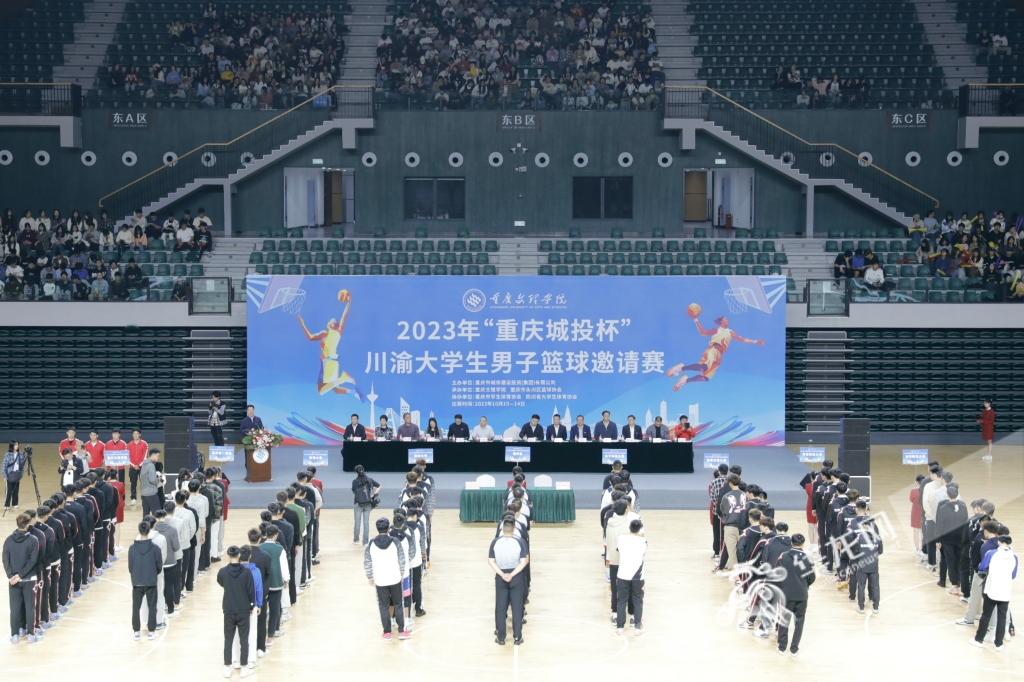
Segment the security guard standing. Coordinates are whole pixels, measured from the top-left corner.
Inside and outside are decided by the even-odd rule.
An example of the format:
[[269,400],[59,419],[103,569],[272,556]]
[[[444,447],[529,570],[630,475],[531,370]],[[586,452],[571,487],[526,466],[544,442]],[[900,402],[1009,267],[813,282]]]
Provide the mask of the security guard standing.
[[496,643],[504,646],[507,633],[506,622],[509,603],[512,607],[514,645],[523,643],[522,630],[526,592],[526,583],[522,573],[528,564],[529,553],[525,542],[514,535],[515,529],[515,518],[504,517],[501,536],[492,541],[489,552],[489,565],[495,571],[496,601],[495,605]]

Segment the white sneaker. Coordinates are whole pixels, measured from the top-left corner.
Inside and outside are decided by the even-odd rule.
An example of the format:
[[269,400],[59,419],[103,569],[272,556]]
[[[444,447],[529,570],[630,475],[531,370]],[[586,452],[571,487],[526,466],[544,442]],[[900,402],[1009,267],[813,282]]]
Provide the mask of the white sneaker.
[[135,499],[131,499],[130,505],[133,507],[136,506],[136,501]]
[[257,653],[258,658],[262,658],[267,656],[267,652],[264,650],[258,650]]
[[288,621],[292,619],[292,616],[289,614],[283,614],[281,618],[282,621]]
[[241,667],[240,661],[236,661],[238,660],[232,662],[232,667],[235,669],[240,669]]
[[983,643],[978,641],[974,638],[973,637],[969,639],[969,644],[978,648],[983,648]]
[[992,461],[993,459],[994,458],[990,455],[986,455],[982,457],[983,462],[984,461]]
[[229,665],[224,667],[223,676],[226,678],[230,678],[232,675],[232,669]]
[[255,670],[252,668],[247,667],[243,669],[241,673],[241,677],[244,678],[251,676],[255,674]]

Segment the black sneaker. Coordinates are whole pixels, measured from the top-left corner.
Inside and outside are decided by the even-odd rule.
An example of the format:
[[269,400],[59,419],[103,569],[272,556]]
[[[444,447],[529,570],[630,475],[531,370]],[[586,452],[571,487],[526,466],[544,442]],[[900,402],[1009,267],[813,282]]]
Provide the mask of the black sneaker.
[[221,558],[219,557],[211,557],[210,561],[212,562],[210,563],[216,563],[221,562]]
[[500,638],[496,637],[494,641],[498,644],[501,645],[505,645],[505,640]]
[[514,639],[514,643],[515,645],[519,645],[523,643],[523,638],[521,637]]
[[426,611],[420,608],[417,608],[415,612],[415,616],[417,617],[421,617],[427,615]]

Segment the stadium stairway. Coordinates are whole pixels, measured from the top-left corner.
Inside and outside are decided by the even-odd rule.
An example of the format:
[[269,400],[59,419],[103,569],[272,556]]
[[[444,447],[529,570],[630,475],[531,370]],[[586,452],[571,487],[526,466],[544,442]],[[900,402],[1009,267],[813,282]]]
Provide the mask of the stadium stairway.
[[351,0],[352,13],[346,17],[345,21],[350,33],[345,36],[346,46],[345,70],[339,81],[338,85],[366,85],[374,83],[375,67],[378,60],[376,54],[377,42],[388,21],[386,10],[387,0]]
[[128,0],[97,0],[84,3],[84,20],[74,24],[74,42],[63,46],[64,60],[63,65],[53,67],[53,81],[60,83],[75,83],[82,87],[83,95],[93,87],[99,68],[104,64],[104,59],[108,46],[114,42],[117,25],[122,19]]
[[694,19],[686,12],[686,4],[680,0],[650,0],[650,5],[657,38],[658,55],[664,64],[664,70],[667,84],[676,85],[707,85],[704,80],[698,79],[697,73],[702,61],[700,57],[693,57],[693,48],[698,44],[698,36],[689,33]]
[[957,10],[957,3],[951,0],[912,0],[928,41],[934,49],[937,63],[943,70],[946,87],[955,89],[964,84],[988,82],[989,70],[987,66],[975,64],[975,47],[967,42],[969,31],[967,24],[956,20]]
[[817,186],[831,187],[843,193],[900,225],[906,225],[910,219],[909,215],[857,187],[845,180],[838,178],[813,178],[797,169],[794,165],[785,163],[778,157],[760,148],[710,120],[687,118],[669,118],[667,114],[664,123],[664,130],[679,130],[683,140],[684,148],[688,148],[687,141],[698,130],[703,130],[757,161],[804,185],[810,190]]

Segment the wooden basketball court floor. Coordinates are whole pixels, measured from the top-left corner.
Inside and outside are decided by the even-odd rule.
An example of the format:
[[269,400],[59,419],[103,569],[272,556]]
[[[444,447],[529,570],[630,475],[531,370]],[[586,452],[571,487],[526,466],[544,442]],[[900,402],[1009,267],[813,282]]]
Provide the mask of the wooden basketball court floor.
[[[650,546],[646,567],[645,634],[617,636],[610,622],[609,589],[600,555],[601,537],[595,511],[582,511],[574,524],[535,525],[532,533],[533,585],[522,647],[493,643],[493,577],[486,564],[486,551],[494,532],[491,524],[460,524],[457,510],[437,510],[432,566],[425,580],[425,616],[415,623],[411,641],[382,643],[374,590],[367,584],[362,565],[362,548],[351,545],[352,514],[346,510],[327,510],[322,517],[323,562],[316,570],[317,581],[292,610],[294,616],[251,679],[283,679],[294,673],[380,679],[531,681],[561,676],[598,679],[628,676],[665,681],[691,675],[784,680],[856,675],[860,679],[903,680],[930,674],[961,680],[1024,680],[1024,645],[1019,634],[999,653],[967,646],[974,629],[953,624],[965,611],[958,599],[935,586],[935,577],[921,569],[912,551],[908,494],[918,468],[900,465],[900,446],[875,446],[872,455],[875,493],[871,512],[886,514],[898,537],[887,541],[881,563],[881,613],[862,617],[826,576],[820,576],[810,596],[800,658],[777,657],[772,640],[759,640],[734,627],[741,614],[729,609],[730,581],[711,575],[711,532],[706,511],[654,511],[642,513]],[[213,571],[199,581],[185,608],[154,641],[132,642],[127,554],[75,603],[68,615],[37,644],[0,644],[0,680],[23,680],[55,675],[115,682],[143,679],[222,679],[221,594]],[[1019,555],[1024,547],[1024,447],[997,445],[994,463],[983,463],[980,450],[966,446],[931,446],[931,455],[953,472],[966,500],[984,496],[997,504],[997,517],[1016,534]],[[258,516],[254,510],[231,508],[225,540],[239,542]],[[56,477],[48,460],[38,454],[53,448],[35,448],[42,494],[52,491]],[[803,510],[778,512],[794,532],[807,532]],[[121,544],[128,547],[141,511],[128,508]],[[34,496],[30,479],[22,486],[22,508]],[[1018,579],[1012,608],[1024,598],[1024,580]],[[0,521],[4,537],[13,529],[13,513]],[[0,607],[6,616],[9,595],[3,590]],[[1018,608],[1018,627],[1024,627],[1024,609]]]

